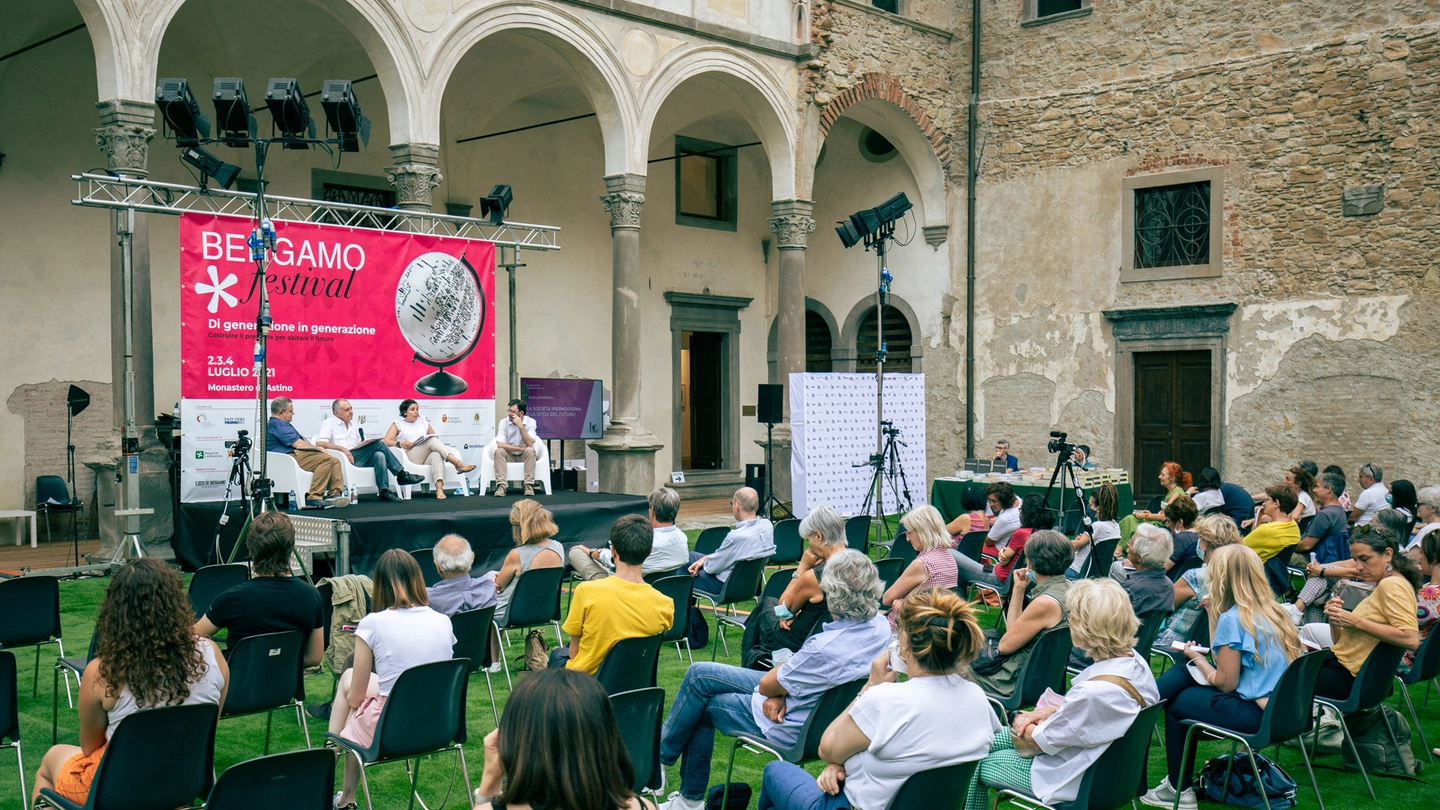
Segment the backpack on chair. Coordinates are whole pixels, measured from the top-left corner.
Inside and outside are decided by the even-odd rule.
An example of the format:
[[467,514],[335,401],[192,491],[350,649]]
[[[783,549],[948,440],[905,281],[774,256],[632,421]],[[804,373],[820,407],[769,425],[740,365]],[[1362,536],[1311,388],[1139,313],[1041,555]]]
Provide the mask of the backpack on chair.
[[541,629],[530,629],[526,635],[524,645],[524,656],[525,668],[530,671],[542,671],[547,668],[549,660],[549,648]]
[[[1415,776],[1421,771],[1411,748],[1411,729],[1406,719],[1389,705],[1381,704],[1374,709],[1346,716],[1351,728],[1351,738],[1367,773]],[[1349,747],[1342,748],[1344,767],[1353,770],[1359,770]],[[1356,730],[1357,725],[1364,730]]]

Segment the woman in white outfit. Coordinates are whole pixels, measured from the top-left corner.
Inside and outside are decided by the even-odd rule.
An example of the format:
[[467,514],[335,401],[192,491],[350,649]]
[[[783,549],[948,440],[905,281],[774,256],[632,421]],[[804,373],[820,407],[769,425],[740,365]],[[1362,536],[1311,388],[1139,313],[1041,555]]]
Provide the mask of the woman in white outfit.
[[429,422],[420,414],[417,400],[407,399],[400,403],[399,410],[401,418],[394,421],[385,434],[384,440],[387,445],[401,448],[412,463],[429,465],[437,499],[445,499],[444,462],[449,461],[459,473],[463,474],[475,470],[475,465],[467,464],[455,454],[449,452]]

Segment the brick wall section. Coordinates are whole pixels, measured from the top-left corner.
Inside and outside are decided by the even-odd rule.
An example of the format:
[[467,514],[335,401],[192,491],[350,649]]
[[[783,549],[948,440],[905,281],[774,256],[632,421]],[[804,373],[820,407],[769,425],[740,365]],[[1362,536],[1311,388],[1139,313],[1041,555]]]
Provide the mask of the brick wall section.
[[[44,383],[20,386],[13,391],[6,404],[9,411],[24,418],[24,508],[33,509],[35,504],[35,479],[42,475],[66,476],[66,397],[70,385],[75,384],[91,394],[91,402],[86,410],[73,419],[72,441],[76,448],[75,486],[70,495],[85,502],[85,522],[81,529],[82,538],[95,537],[94,474],[84,461],[104,457],[112,460],[118,451],[113,438],[111,385],[86,380],[68,381],[52,380]],[[52,518],[51,532],[64,532],[68,540],[68,520]],[[38,536],[44,541],[45,531],[42,518]]]
[[851,105],[866,99],[879,99],[890,102],[904,110],[912,117],[935,151],[942,163],[947,159],[950,149],[943,133],[937,128],[928,115],[905,91],[898,80],[886,74],[878,73],[865,73],[860,78],[859,83],[841,92],[825,107],[821,117],[821,130],[827,137],[833,125]]

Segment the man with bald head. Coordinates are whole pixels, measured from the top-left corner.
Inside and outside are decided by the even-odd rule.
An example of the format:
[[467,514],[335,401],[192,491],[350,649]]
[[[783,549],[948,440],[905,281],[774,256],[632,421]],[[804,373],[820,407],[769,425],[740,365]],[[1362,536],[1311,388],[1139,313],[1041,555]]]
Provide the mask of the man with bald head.
[[759,496],[755,489],[743,486],[731,497],[732,512],[736,524],[715,552],[706,556],[691,551],[688,571],[695,579],[695,589],[708,595],[720,595],[733,568],[738,562],[759,558],[768,558],[776,549],[773,538],[773,524],[767,519],[758,517]]
[[427,588],[430,608],[450,616],[465,611],[485,608],[497,604],[497,594],[495,582],[490,576],[471,577],[470,572],[474,562],[474,554],[467,540],[458,534],[447,534],[437,542],[433,550],[433,559],[441,581]]
[[397,500],[388,488],[389,478],[388,473],[393,473],[400,485],[411,485],[423,482],[423,477],[405,471],[401,462],[377,436],[365,441],[362,428],[355,424],[353,406],[348,400],[341,398],[332,401],[332,415],[324,420],[314,443],[318,448],[340,451],[350,464],[357,467],[369,466],[374,470],[379,497],[383,501]]

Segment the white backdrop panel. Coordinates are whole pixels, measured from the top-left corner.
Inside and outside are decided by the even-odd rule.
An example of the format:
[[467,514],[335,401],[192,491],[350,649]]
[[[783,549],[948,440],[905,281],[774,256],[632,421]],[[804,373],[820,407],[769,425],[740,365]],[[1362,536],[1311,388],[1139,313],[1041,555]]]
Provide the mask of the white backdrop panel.
[[[830,505],[846,516],[862,513],[873,467],[852,465],[865,462],[876,449],[876,387],[874,374],[846,373],[796,373],[789,375],[792,425],[792,497],[796,516],[806,515],[812,505]],[[926,503],[926,443],[924,374],[885,374],[884,415],[901,430],[899,456],[909,483],[914,506]],[[885,487],[885,512],[899,512],[896,496]]]

